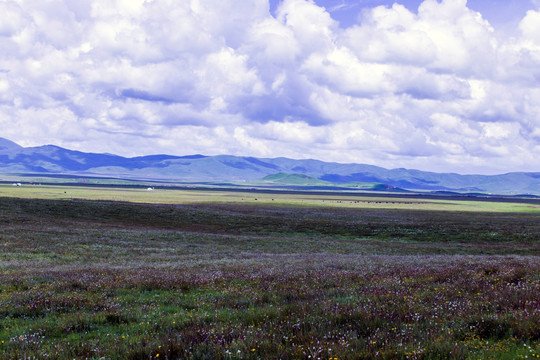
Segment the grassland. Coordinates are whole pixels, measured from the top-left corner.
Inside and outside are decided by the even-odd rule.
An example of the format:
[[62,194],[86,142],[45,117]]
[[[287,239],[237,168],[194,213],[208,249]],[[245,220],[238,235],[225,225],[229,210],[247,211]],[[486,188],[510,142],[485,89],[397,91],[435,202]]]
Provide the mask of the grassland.
[[306,359],[507,359],[540,357],[540,205],[533,202],[495,202],[387,197],[345,196],[334,194],[270,194],[233,192],[118,189],[70,187],[0,187],[0,358],[107,359],[256,359],[263,358]]

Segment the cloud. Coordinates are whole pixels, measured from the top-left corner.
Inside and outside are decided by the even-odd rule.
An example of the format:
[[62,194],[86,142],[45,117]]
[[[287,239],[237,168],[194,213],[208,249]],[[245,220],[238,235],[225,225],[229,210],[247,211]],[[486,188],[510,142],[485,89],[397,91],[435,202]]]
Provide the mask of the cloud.
[[360,59],[385,63],[392,62],[421,66],[433,71],[459,74],[482,73],[491,63],[496,47],[496,40],[493,35],[493,30],[487,21],[482,18],[480,14],[467,8],[465,0],[445,0],[440,3],[434,0],[425,0],[418,9],[418,14],[413,13],[403,6],[396,3],[390,8],[379,6],[365,13],[362,26],[354,26],[347,30],[345,36],[345,44],[352,49]]
[[324,9],[311,0],[283,0],[271,15],[268,0],[190,0],[186,1],[160,0],[53,0],[45,2],[22,0],[1,2],[0,47],[0,135],[30,146],[49,143],[87,151],[110,152],[129,156],[154,153],[188,154],[192,153],[279,156],[377,164],[388,167],[413,167],[436,171],[495,172],[518,170],[538,171],[537,159],[540,140],[540,26],[540,10],[531,8],[511,34],[493,27],[480,13],[470,9],[465,0],[425,0],[415,13],[399,4],[364,9],[355,25],[344,27],[332,17],[337,8]]
[[519,25],[519,27],[524,37],[536,45],[540,45],[540,10],[538,11],[533,10],[529,10],[524,18]]

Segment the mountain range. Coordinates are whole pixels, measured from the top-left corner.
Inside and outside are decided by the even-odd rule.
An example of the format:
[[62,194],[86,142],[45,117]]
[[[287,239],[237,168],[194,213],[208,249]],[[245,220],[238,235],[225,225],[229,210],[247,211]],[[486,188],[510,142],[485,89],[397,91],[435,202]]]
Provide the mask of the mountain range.
[[261,158],[224,155],[211,156],[197,155],[182,156],[162,155],[153,155],[128,158],[111,154],[89,153],[71,150],[52,145],[33,147],[23,147],[7,139],[0,138],[0,174],[58,174],[84,176],[112,177],[128,179],[185,182],[217,182],[255,184],[267,186],[290,185],[312,187],[338,187],[383,190],[404,189],[416,191],[439,191],[472,192],[504,194],[540,194],[540,172],[518,172],[496,175],[463,175],[452,173],[438,173],[407,169],[387,169],[373,165],[332,163],[315,160],[298,160],[286,158]]

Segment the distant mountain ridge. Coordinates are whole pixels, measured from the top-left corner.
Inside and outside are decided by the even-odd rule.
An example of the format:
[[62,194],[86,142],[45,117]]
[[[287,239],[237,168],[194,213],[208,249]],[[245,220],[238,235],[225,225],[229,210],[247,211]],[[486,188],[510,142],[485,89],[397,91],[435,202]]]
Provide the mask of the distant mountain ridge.
[[182,156],[162,155],[153,155],[128,158],[110,154],[89,153],[65,149],[54,145],[48,145],[36,147],[22,147],[8,139],[0,138],[0,173],[9,174],[24,173],[47,174],[70,174],[82,176],[102,176],[154,180],[172,180],[180,182],[252,182],[274,184],[278,183],[307,184],[340,184],[369,183],[412,190],[479,192],[506,194],[540,194],[540,173],[516,172],[498,175],[463,175],[452,173],[438,173],[407,169],[387,169],[373,165],[332,163],[315,160],[297,160],[285,158],[260,158],[225,155],[212,156],[196,155]]

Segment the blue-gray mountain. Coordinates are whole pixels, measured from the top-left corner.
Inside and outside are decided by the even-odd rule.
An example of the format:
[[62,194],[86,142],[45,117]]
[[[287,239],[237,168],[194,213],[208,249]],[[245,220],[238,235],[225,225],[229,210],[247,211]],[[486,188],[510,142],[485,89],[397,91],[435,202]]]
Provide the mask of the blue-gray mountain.
[[[215,156],[192,155],[187,156],[155,155],[129,158],[108,154],[89,153],[74,151],[51,145],[35,147],[23,147],[6,139],[0,138],[0,172],[6,174],[27,173],[40,174],[71,174],[76,175],[118,177],[134,179],[171,180],[182,182],[234,182],[241,181],[250,182],[264,179],[292,179],[285,176],[267,176],[281,173],[302,175],[311,184],[373,183],[413,190],[434,190],[472,192],[483,192],[505,194],[540,194],[540,172],[532,173],[517,172],[498,175],[462,175],[451,173],[438,173],[404,169],[386,169],[372,165],[332,163],[315,160],[297,160],[285,158],[275,158],[271,159],[223,155]],[[303,178],[296,176],[294,180],[296,185],[301,185],[298,180]]]

